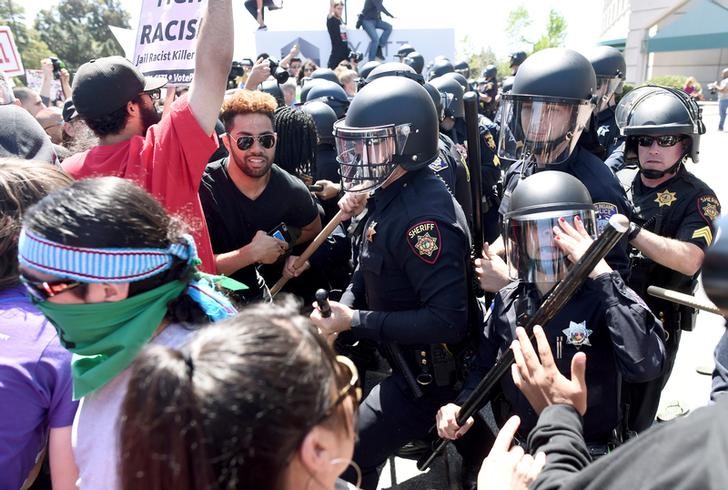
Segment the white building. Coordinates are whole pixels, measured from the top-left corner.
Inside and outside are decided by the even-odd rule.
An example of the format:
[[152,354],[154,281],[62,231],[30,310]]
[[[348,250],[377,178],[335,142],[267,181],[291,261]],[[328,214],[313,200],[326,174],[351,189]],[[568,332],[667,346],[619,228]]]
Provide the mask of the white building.
[[702,85],[707,99],[709,95],[706,84],[719,79],[721,70],[728,67],[728,0],[604,0],[603,7],[601,43],[623,50],[627,66],[627,83],[640,83],[653,77],[665,75],[694,76]]

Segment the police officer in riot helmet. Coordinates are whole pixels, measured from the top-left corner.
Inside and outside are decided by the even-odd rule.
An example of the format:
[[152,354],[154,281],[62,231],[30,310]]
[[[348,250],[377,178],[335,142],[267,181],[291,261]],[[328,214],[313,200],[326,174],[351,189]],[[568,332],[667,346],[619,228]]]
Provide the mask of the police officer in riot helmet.
[[521,64],[526,60],[528,56],[525,51],[516,51],[510,54],[509,61],[509,65],[512,71],[512,75],[516,75],[518,71]]
[[372,60],[374,61],[369,61],[365,63],[359,67],[359,74],[362,79],[366,79],[370,72],[382,63],[380,61]]
[[416,51],[413,51],[404,58],[403,62],[415,70],[415,73],[422,74],[424,67],[424,59],[423,55]]
[[431,66],[428,71],[428,82],[447,73],[454,72],[454,68],[451,62],[447,58],[441,57],[437,57],[433,62]]
[[497,67],[491,64],[482,71],[482,78],[478,81],[479,105],[479,112],[492,120],[495,120],[498,98]]
[[464,91],[461,85],[454,78],[446,77],[437,77],[429,81],[442,95],[442,103],[444,114],[444,118],[440,121],[440,126],[444,133],[448,135],[456,144],[463,144],[465,140],[464,135],[464,131],[457,132],[455,127],[458,120],[463,120],[464,116]]
[[698,162],[700,137],[705,131],[698,103],[681,90],[656,86],[646,86],[632,90],[621,99],[616,109],[616,121],[625,139],[625,159],[636,163],[637,167],[623,169],[617,173],[635,207],[634,226],[628,237],[633,248],[631,285],[663,321],[667,334],[667,368],[663,376],[655,382],[628,388],[629,394],[633,397],[629,423],[632,430],[640,432],[651,425],[658,407],[661,390],[667,382],[675,359],[682,330],[692,330],[696,312],[691,308],[660,300],[646,294],[647,286],[654,285],[692,294],[696,287],[706,250],[712,243],[716,230],[714,222],[720,214],[721,207],[714,191],[686,169],[684,163],[689,158],[694,162]]
[[470,68],[469,63],[465,60],[460,60],[454,64],[453,68],[455,72],[460,74],[465,77],[466,81],[470,76]]
[[[470,421],[462,427],[457,426],[456,416],[462,403],[495,362],[499,354],[510,349],[518,319],[533,316],[547,291],[564,278],[571,265],[581,258],[596,232],[596,214],[589,191],[577,178],[564,172],[548,171],[527,176],[513,192],[503,225],[511,282],[497,293],[480,339],[477,366],[470,374],[456,402],[442,407],[437,416],[438,434],[451,440],[463,435],[473,423],[482,424],[483,420]],[[655,378],[662,370],[664,355],[660,323],[634,291],[630,290],[605,261],[601,260],[573,296],[543,328],[559,371],[569,373],[574,356],[579,352],[587,352],[586,377],[588,388],[587,410],[584,419],[584,436],[593,457],[604,455],[621,440],[615,436],[622,418],[620,394],[622,380],[643,381]],[[517,438],[525,442],[538,416],[525,397],[521,394],[510,376],[504,376],[500,383],[503,397],[491,402],[496,421],[500,427],[511,415],[519,415],[520,421]],[[469,431],[461,440],[461,444],[468,442]]]
[[[601,231],[611,216],[618,213],[631,217],[631,207],[622,188],[612,172],[595,156],[577,145],[580,135],[588,123],[592,113],[596,88],[596,77],[592,66],[584,56],[572,50],[561,48],[552,48],[536,52],[525,60],[515,77],[511,92],[501,97],[501,121],[498,153],[500,157],[516,161],[507,170],[504,180],[504,192],[499,211],[502,217],[508,211],[510,196],[524,177],[543,170],[559,170],[574,175],[588,188],[596,209],[597,230]],[[499,239],[484,249],[484,260],[480,262],[481,286],[487,291],[496,292],[508,282],[505,265],[498,256],[504,253],[503,242]],[[627,278],[629,267],[626,237],[608,254],[607,261],[611,267]]]
[[415,47],[410,44],[406,43],[402,44],[398,50],[395,55],[400,61],[401,62],[403,62],[403,59],[411,53],[415,51]]
[[258,87],[258,90],[269,94],[273,96],[276,100],[278,107],[282,107],[286,105],[284,95],[282,90],[277,80],[273,79],[263,81]]
[[619,147],[622,142],[619,131],[615,121],[614,110],[615,103],[614,96],[621,93],[625,77],[626,67],[625,60],[621,52],[614,48],[607,46],[596,46],[587,50],[584,54],[591,63],[597,78],[596,103],[593,119],[587,131],[582,134],[580,144],[604,161],[609,156]]
[[371,391],[360,407],[357,425],[359,437],[353,460],[363,471],[362,489],[376,489],[380,465],[405,442],[425,437],[439,407],[455,395],[455,368],[451,344],[462,341],[466,333],[468,317],[467,298],[469,238],[464,215],[442,181],[426,167],[438,157],[436,109],[427,91],[415,81],[403,77],[390,76],[371,81],[355,96],[345,119],[338,121],[334,127],[343,185],[347,193],[339,204],[345,215],[357,214],[367,207],[367,217],[363,224],[359,262],[349,287],[340,302],[330,301],[331,317],[323,318],[317,308],[310,317],[324,335],[334,337],[340,332],[349,331],[356,337],[379,342],[383,353],[392,366],[392,374]]
[[345,115],[349,105],[349,99],[341,85],[325,80],[314,79],[309,90],[308,89],[305,101],[314,100],[320,100],[324,102],[332,108],[336,114],[337,118],[341,118]]
[[422,85],[424,82],[423,77],[407,64],[399,62],[384,62],[370,71],[366,79],[366,83],[368,83],[379,78],[387,76],[400,76],[411,79]]

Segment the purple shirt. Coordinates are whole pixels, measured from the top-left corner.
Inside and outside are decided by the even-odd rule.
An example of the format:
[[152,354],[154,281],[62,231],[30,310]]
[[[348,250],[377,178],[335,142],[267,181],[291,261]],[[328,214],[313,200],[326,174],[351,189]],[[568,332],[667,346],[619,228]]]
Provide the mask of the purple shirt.
[[50,429],[71,426],[77,406],[72,400],[72,383],[70,369],[71,354],[61,347],[56,330],[31,303],[21,288],[10,288],[0,292],[0,489],[19,489],[34,465],[36,458],[45,445]]

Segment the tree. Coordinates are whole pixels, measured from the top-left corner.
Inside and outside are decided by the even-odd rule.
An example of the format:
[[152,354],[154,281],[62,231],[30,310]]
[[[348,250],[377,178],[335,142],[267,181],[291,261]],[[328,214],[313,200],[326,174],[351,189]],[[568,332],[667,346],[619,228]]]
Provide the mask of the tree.
[[481,46],[479,51],[472,51],[471,49],[474,45],[466,34],[461,43],[460,47],[463,54],[462,58],[467,60],[470,68],[471,78],[479,78],[484,67],[490,64],[497,64],[497,59],[495,54],[490,46],[484,48]]
[[547,26],[546,33],[540,37],[533,47],[533,52],[548,48],[563,46],[566,34],[567,24],[564,18],[553,9],[549,10],[549,16]]
[[535,43],[528,39],[525,34],[530,29],[532,22],[528,11],[525,7],[521,6],[509,12],[506,29],[510,42],[509,44],[513,47],[520,48],[523,44],[532,45]]
[[89,59],[113,55],[124,55],[123,50],[107,26],[111,25],[129,28],[129,15],[121,6],[119,0],[61,0],[57,5],[40,12],[35,21],[35,27],[40,33],[42,40],[51,45],[70,70],[75,70]]
[[11,27],[21,58],[26,69],[36,69],[40,68],[40,61],[45,58],[55,56],[48,46],[41,38],[39,33],[34,29],[26,26],[24,7],[16,0],[0,0],[0,25],[7,25]]

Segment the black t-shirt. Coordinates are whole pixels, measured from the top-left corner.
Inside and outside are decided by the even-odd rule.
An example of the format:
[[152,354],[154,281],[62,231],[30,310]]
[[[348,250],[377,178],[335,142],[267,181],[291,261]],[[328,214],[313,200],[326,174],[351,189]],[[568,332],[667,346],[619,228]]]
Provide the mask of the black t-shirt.
[[[214,254],[218,254],[233,251],[250,243],[258,230],[269,232],[282,222],[294,231],[294,235],[298,236],[300,229],[314,220],[318,212],[310,193],[303,183],[274,164],[271,168],[271,177],[264,191],[255,200],[251,200],[238,190],[228,172],[228,157],[208,165],[203,176],[199,194],[207,223]],[[262,280],[253,264],[237,271],[231,276],[247,285],[250,289],[242,294],[247,301],[263,298]]]

